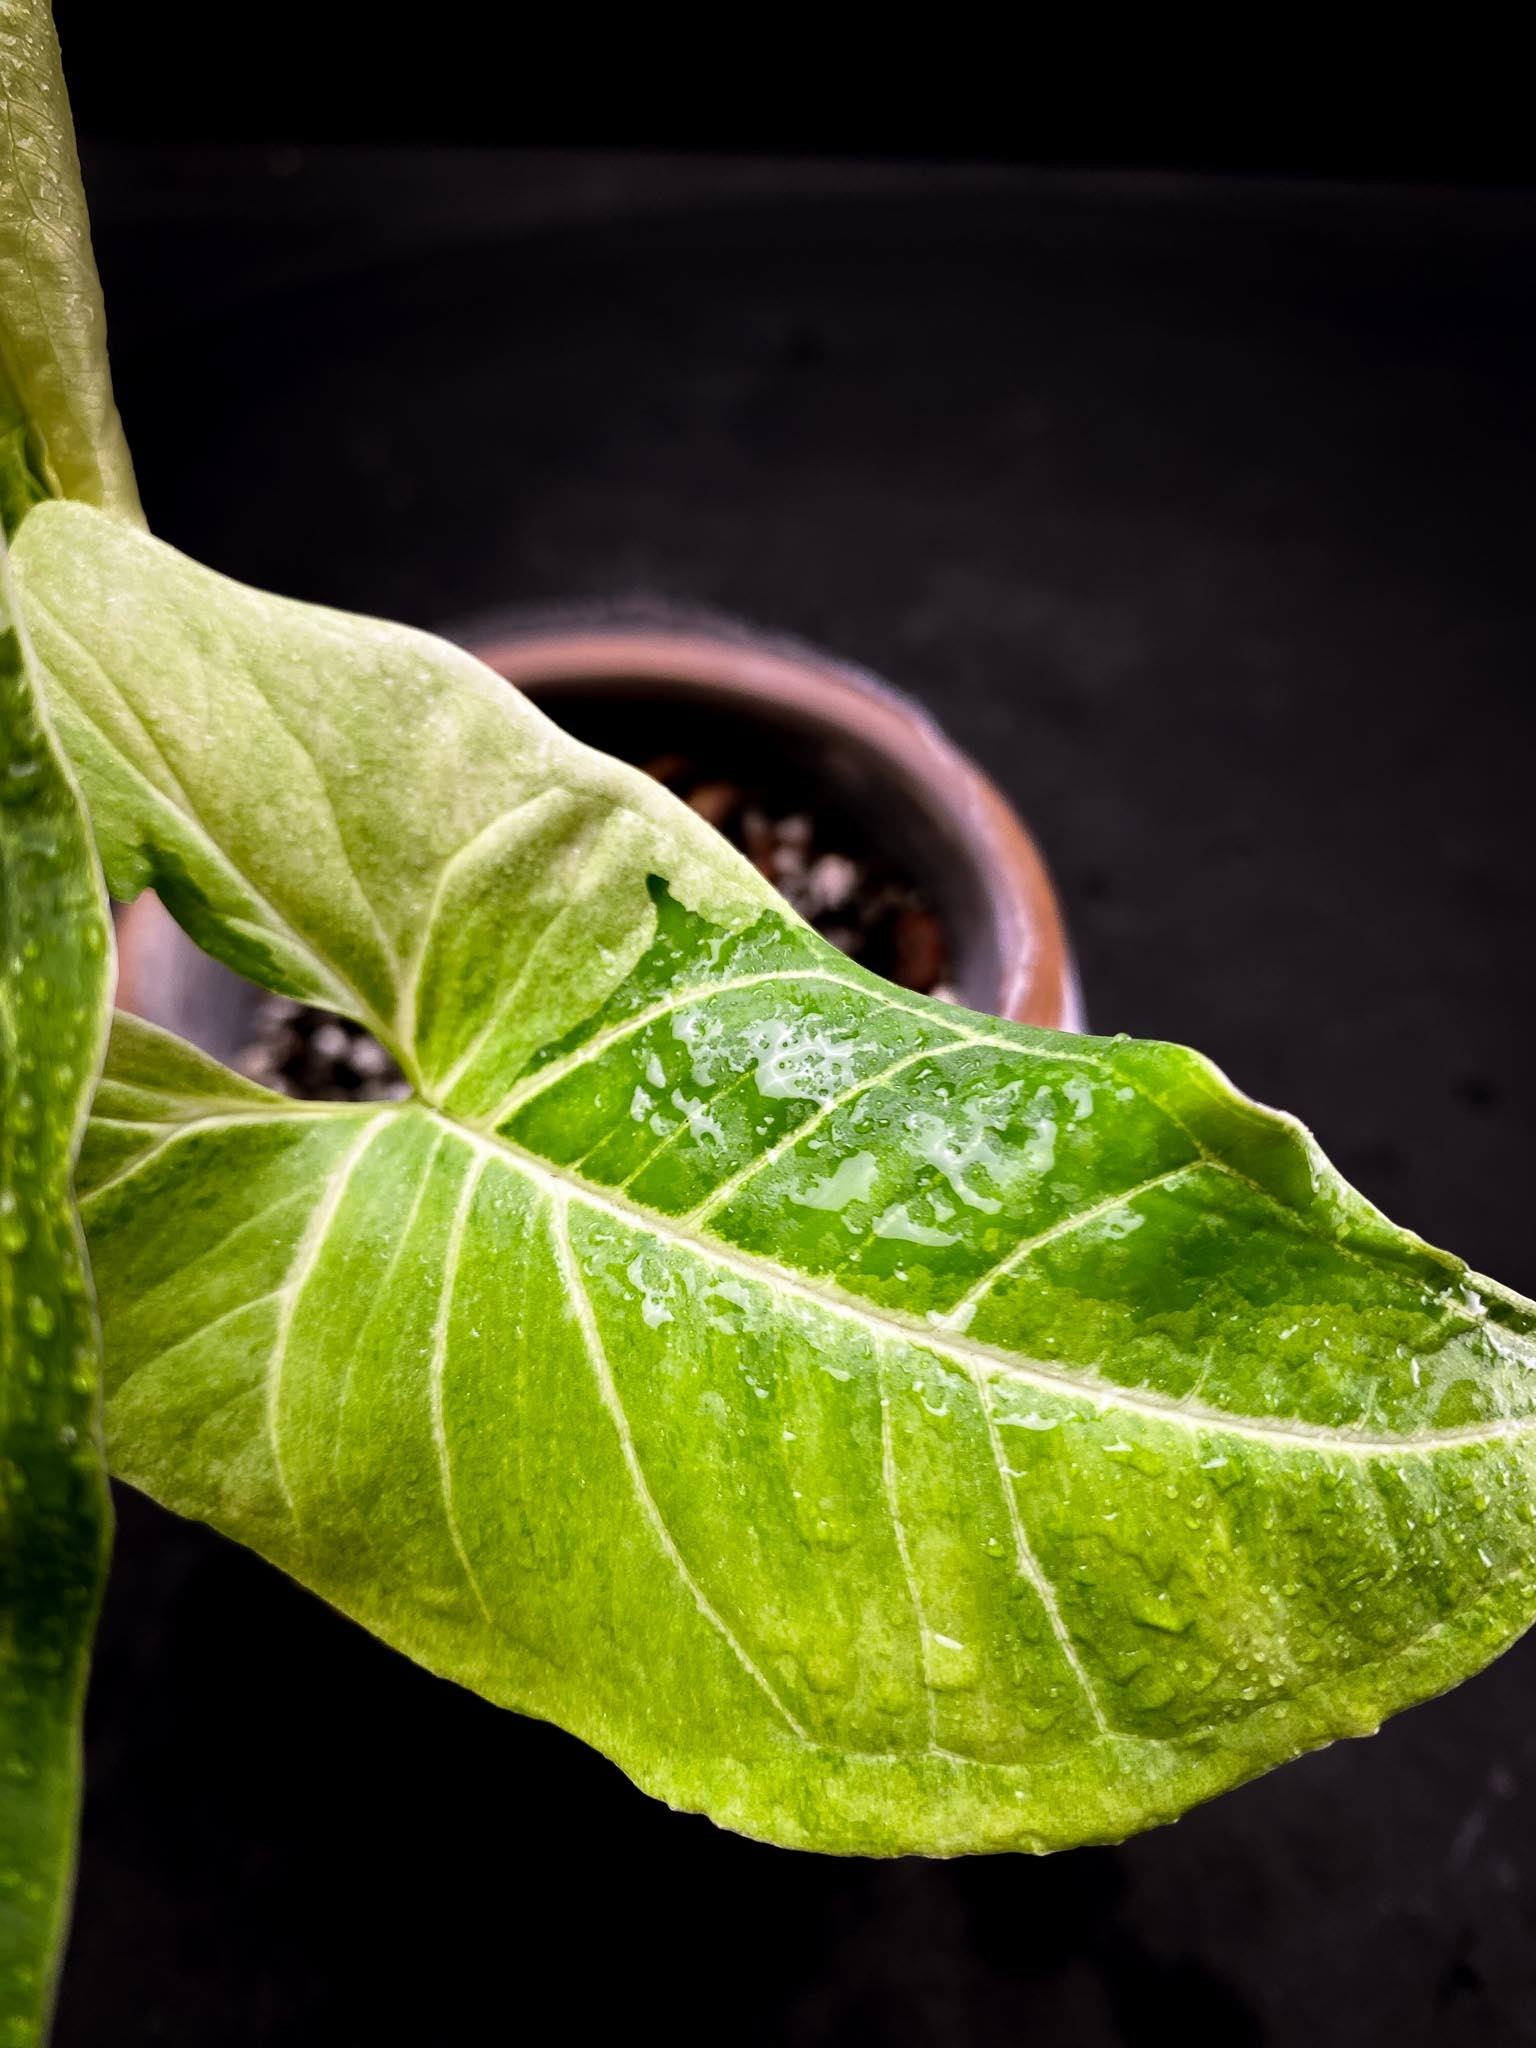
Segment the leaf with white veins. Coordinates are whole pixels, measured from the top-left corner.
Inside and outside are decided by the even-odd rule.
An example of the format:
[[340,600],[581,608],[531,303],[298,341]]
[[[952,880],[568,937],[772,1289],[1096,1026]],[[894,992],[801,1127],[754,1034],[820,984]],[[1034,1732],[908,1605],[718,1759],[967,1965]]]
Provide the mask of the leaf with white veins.
[[43,508],[17,549],[23,601],[117,892],[153,884],[207,949],[269,986],[334,1006],[381,1033],[415,1084],[411,1103],[352,1109],[276,1098],[148,1027],[120,1019],[90,1131],[82,1203],[105,1312],[109,1452],[120,1475],[248,1543],[429,1667],[579,1733],[659,1795],[748,1832],[798,1846],[879,1853],[1057,1846],[1119,1836],[1456,1682],[1494,1657],[1536,1614],[1532,1446],[1536,1310],[1393,1226],[1339,1179],[1298,1124],[1245,1101],[1201,1057],[1177,1047],[1061,1036],[980,1018],[885,986],[812,935],[698,819],[643,778],[567,740],[485,669],[425,636],[251,593],[79,508]]

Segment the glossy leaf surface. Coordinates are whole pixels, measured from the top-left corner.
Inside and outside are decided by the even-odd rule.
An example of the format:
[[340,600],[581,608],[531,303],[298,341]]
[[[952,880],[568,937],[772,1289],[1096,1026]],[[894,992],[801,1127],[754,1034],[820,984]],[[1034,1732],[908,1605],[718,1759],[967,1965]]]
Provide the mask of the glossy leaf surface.
[[1053,1846],[1118,1836],[1468,1676],[1533,1617],[1533,1309],[1394,1227],[1336,1177],[1300,1126],[1245,1101],[1200,1057],[1177,1047],[1056,1036],[961,1013],[864,975],[790,916],[750,869],[650,782],[568,741],[466,656],[414,633],[260,597],[80,509],[44,508],[18,549],[25,607],[117,890],[153,883],[205,946],[266,985],[332,1004],[380,1032],[415,1081],[417,1101],[355,1110],[275,1098],[147,1027],[119,1022],[81,1182],[106,1323],[109,1451],[122,1476],[249,1543],[431,1668],[582,1734],[657,1794],[774,1841],[857,1852]]

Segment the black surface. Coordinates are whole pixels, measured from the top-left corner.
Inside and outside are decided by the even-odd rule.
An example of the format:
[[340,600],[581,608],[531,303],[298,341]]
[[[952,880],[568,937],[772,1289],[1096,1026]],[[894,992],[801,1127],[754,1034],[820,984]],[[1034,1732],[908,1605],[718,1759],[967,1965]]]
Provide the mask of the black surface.
[[[867,662],[924,698],[1019,802],[1057,868],[1095,1026],[1193,1040],[1255,1092],[1303,1114],[1344,1169],[1396,1216],[1524,1290],[1536,1290],[1529,1184],[1536,1111],[1531,835],[1533,204],[1514,198],[771,166],[288,154],[242,157],[97,155],[88,162],[123,405],[156,529],[219,567],[290,592],[433,624],[486,606],[640,592],[724,607]],[[230,1546],[127,1498],[92,1700],[85,1854],[59,2044],[528,2040],[600,2037],[779,2043],[1532,2043],[1536,2036],[1536,1641],[1449,1699],[1288,1769],[1121,1849],[950,1864],[844,1864],[756,1847],[655,1807],[575,1742],[429,1679]]]
[[226,21],[200,0],[165,0],[134,8],[116,0],[53,0],[79,132],[114,142],[464,144],[747,150],[1102,167],[1109,166],[1398,180],[1527,184],[1536,179],[1536,142],[1514,30],[1500,38],[1501,22],[1398,25],[1390,38],[1363,28],[1355,51],[1347,19],[1330,20],[1325,44],[1292,19],[1252,10],[1229,23],[1124,15],[1109,36],[1098,18],[1035,10],[1025,28],[1024,59],[998,48],[998,28],[963,16],[870,36],[792,17],[754,28],[739,55],[727,33],[689,18],[607,10],[599,26],[587,12],[452,6],[399,23],[365,0],[321,0]]

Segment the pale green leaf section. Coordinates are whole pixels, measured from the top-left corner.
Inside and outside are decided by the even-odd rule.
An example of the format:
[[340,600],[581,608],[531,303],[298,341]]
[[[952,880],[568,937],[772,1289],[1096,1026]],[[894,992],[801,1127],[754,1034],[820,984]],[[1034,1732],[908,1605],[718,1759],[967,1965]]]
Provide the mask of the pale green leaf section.
[[149,883],[207,950],[262,983],[360,1017],[445,1106],[481,1115],[533,1052],[587,1016],[633,968],[656,925],[645,876],[665,866],[679,900],[731,928],[778,901],[767,883],[655,785],[569,740],[475,660],[427,635],[279,600],[242,588],[79,506],[49,505],[33,515],[15,555],[34,639],[49,670],[72,681],[54,708],[85,785],[112,893],[130,898]]
[[136,521],[140,516],[132,469],[110,385],[104,315],[57,41],[48,0],[0,0],[0,527],[12,533],[29,506],[48,497],[76,498]]
[[411,1104],[350,1110],[272,1098],[149,1028],[120,1019],[82,1165],[82,1205],[103,1296],[111,1457],[122,1476],[253,1546],[426,1665],[594,1742],[655,1794],[772,1841],[868,1853],[1052,1847],[1119,1836],[1466,1677],[1536,1613],[1536,1311],[1390,1224],[1337,1178],[1299,1126],[1250,1103],[1184,1049],[1036,1033],[901,993],[860,972],[798,923],[718,841],[644,779],[573,746],[463,656],[417,635],[244,593],[89,514],[44,508],[19,547],[24,601],[118,886],[152,879],[224,958],[385,1028],[420,1090]]
[[82,807],[48,731],[7,602],[4,540],[0,538],[0,2043],[35,2044],[45,2031],[68,1911],[80,1793],[80,1721],[91,1634],[105,1568],[109,1517],[99,1423],[99,1347],[70,1177],[106,1036],[111,948],[106,904]]

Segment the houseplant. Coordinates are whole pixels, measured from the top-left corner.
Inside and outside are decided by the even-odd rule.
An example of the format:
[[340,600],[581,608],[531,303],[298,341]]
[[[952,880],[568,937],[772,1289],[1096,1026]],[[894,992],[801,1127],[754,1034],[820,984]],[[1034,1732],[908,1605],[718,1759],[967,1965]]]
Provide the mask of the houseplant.
[[[1526,1311],[1386,1225],[1335,1180],[1296,1128],[1245,1105],[1190,1054],[1017,1032],[899,1000],[822,954],[702,832],[633,781],[559,743],[458,658],[418,638],[242,594],[84,511],[29,512],[18,543],[21,613],[120,892],[152,878],[209,948],[297,994],[336,1003],[393,1038],[432,1101],[358,1122],[270,1101],[145,1035],[122,1032],[82,1183],[107,1322],[112,1449],[119,1469],[245,1536],[433,1663],[584,1728],[652,1784],[764,1833],[838,1847],[1038,1845],[1122,1830],[1464,1674],[1527,1620],[1521,1406]],[[528,1204],[493,1277],[460,1259],[456,1292],[391,1218],[469,1245]],[[560,916],[596,929],[584,985],[550,984],[532,939]],[[286,1198],[235,1259],[178,1265],[263,1187]],[[579,841],[600,827],[634,853],[594,892]],[[508,1013],[490,969],[511,953],[547,1014]],[[430,1134],[438,1163],[406,1190],[369,1176]],[[420,737],[408,803],[377,752],[384,730]],[[388,958],[426,937],[409,1028]],[[511,791],[526,789],[547,832],[531,845],[503,822]],[[453,854],[488,825],[474,888]],[[313,1156],[334,1145],[354,1177],[319,1178]],[[182,1341],[209,1310],[226,1314],[214,1342]],[[842,1757],[792,1732],[849,1731]],[[391,1326],[348,1335],[381,1297]],[[514,1251],[544,1277],[520,1293]]]

